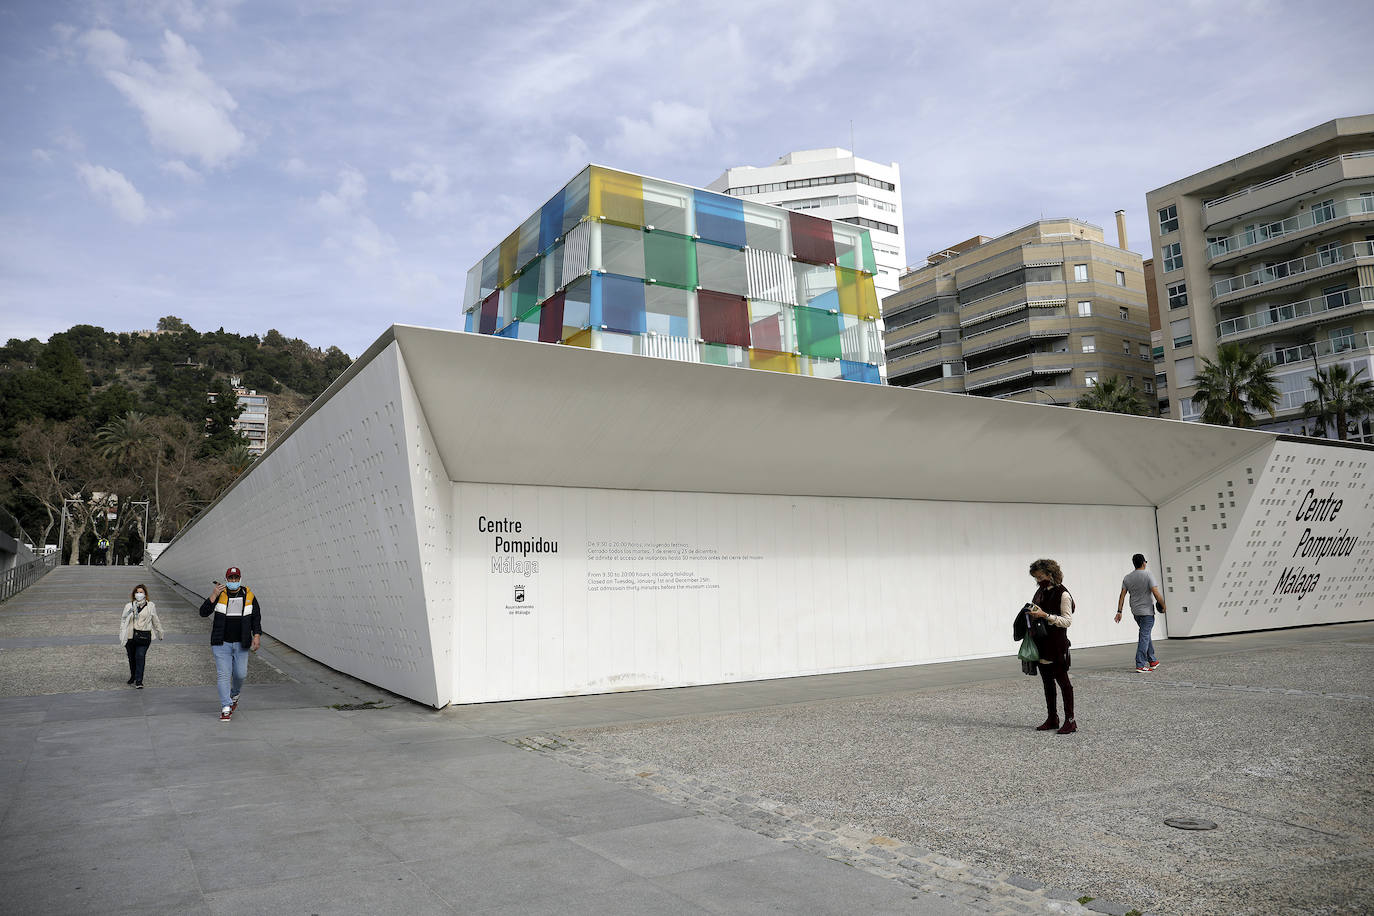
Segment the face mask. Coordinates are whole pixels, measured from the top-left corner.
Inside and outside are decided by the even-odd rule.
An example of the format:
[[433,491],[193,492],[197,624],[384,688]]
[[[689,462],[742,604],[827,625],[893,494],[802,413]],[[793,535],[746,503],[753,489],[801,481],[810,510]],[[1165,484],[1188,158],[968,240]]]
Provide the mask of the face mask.
[[141,592],[135,592],[135,599],[141,602],[145,600],[145,593]]
[[226,588],[230,591],[237,591],[241,586],[241,582],[226,582]]

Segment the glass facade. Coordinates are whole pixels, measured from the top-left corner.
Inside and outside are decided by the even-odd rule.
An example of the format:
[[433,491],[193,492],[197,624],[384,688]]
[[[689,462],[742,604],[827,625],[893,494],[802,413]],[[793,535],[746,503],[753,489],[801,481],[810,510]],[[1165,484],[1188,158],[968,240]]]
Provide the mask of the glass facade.
[[862,227],[590,165],[469,270],[463,304],[465,331],[672,359],[881,384],[883,352],[877,323],[880,313],[873,280],[875,269],[870,235]]

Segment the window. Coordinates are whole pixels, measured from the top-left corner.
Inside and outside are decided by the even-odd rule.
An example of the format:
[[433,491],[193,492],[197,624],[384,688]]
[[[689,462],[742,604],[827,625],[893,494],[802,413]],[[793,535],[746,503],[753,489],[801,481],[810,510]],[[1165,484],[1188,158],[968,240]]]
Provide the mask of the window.
[[1126,282],[1125,273],[1119,269],[1114,272],[1116,285],[1122,287],[1126,287]]
[[1355,333],[1353,325],[1346,327],[1329,329],[1328,336],[1334,353],[1340,353],[1353,349],[1355,344]]
[[1160,231],[1161,235],[1178,230],[1178,222],[1177,209],[1176,205],[1171,205],[1158,211]]
[[1173,346],[1176,348],[1188,345],[1192,343],[1190,320],[1186,317],[1181,319],[1175,320],[1170,322],[1170,329],[1173,340]]
[[1360,202],[1361,212],[1366,213],[1374,212],[1374,191],[1360,192]]
[[1179,282],[1181,283],[1171,284],[1166,287],[1169,308],[1174,309],[1187,307],[1188,301],[1186,282]]
[[1171,244],[1163,246],[1162,251],[1163,255],[1162,259],[1164,272],[1169,272],[1183,268],[1183,262],[1180,243],[1171,243]]
[[1140,359],[1148,361],[1152,359],[1150,346],[1147,344],[1141,343],[1138,348],[1138,354]]
[[1126,340],[1122,340],[1123,354],[1129,356],[1131,351],[1130,342]]
[[1076,264],[1074,267],[1074,282],[1088,282],[1088,264]]
[[1312,211],[1312,217],[1314,224],[1318,224],[1335,219],[1334,199],[1328,199],[1313,206]]
[[1317,252],[1320,264],[1325,265],[1333,264],[1342,260],[1339,241],[1322,244],[1317,246]]
[[1078,301],[1078,315],[1081,317],[1087,317],[1092,315],[1092,306],[1091,301]]
[[1174,376],[1177,387],[1182,388],[1194,384],[1196,378],[1195,361],[1194,356],[1175,360],[1174,366],[1175,370]]
[[1128,321],[1130,317],[1129,307],[1121,306],[1119,309],[1119,318],[1124,321]]
[[1094,371],[1088,371],[1084,373],[1084,382],[1087,387],[1095,387],[1098,382],[1098,372]]
[[1085,335],[1081,337],[1081,351],[1084,353],[1090,353],[1095,352],[1095,335]]
[[1146,393],[1153,393],[1154,389],[1152,381],[1149,379],[1143,379],[1143,388]]

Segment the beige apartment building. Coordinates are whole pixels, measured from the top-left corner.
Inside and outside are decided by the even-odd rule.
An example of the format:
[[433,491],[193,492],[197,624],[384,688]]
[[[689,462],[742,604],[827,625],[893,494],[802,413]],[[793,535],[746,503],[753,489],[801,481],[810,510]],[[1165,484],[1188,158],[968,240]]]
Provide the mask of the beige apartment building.
[[[1317,396],[1309,383],[1316,370],[1339,362],[1374,373],[1374,119],[1374,115],[1336,119],[1150,192],[1147,196],[1161,317],[1164,364],[1170,392],[1169,416],[1190,421],[1200,416],[1191,399],[1202,358],[1215,358],[1219,344],[1236,341],[1273,361],[1281,394],[1276,417],[1256,416],[1257,425],[1279,432],[1309,433],[1313,423],[1303,421],[1303,405]],[[1368,419],[1350,437],[1374,442]]]
[[1105,242],[1102,228],[1074,219],[1041,220],[996,238],[978,236],[929,256],[927,264],[902,276],[899,291],[882,302],[889,384],[1045,403],[1070,404],[1099,381],[1115,375],[1144,392],[1146,404],[1154,404],[1155,367],[1151,351],[1141,256]]

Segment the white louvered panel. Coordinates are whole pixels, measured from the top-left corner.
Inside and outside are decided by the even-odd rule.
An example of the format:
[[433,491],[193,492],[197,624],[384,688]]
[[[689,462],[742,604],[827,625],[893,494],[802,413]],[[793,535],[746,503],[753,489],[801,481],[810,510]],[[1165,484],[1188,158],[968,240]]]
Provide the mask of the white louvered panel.
[[779,253],[761,249],[745,248],[748,297],[796,305],[797,300],[794,276],[790,260]]
[[677,336],[650,334],[641,338],[641,355],[692,362],[700,361],[697,342],[689,338]]
[[567,234],[564,244],[561,285],[566,286],[589,271],[589,261],[591,226],[588,222],[581,222]]

